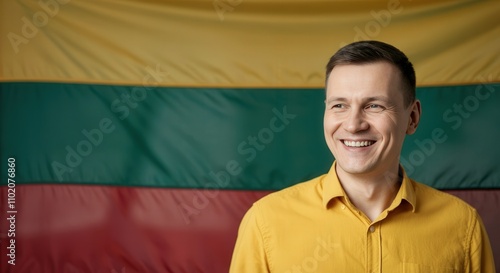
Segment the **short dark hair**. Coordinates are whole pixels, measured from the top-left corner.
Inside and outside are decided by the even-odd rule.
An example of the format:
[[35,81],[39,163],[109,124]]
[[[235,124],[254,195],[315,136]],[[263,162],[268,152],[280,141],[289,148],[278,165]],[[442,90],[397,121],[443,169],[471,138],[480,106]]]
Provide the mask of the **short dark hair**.
[[403,82],[406,87],[405,89],[404,100],[405,107],[407,107],[415,100],[416,78],[414,69],[412,64],[404,53],[392,45],[378,41],[359,41],[347,45],[338,50],[330,59],[326,67],[326,86],[330,73],[336,65],[347,64],[360,64],[377,62],[381,61],[385,61],[394,65],[398,68],[401,73]]

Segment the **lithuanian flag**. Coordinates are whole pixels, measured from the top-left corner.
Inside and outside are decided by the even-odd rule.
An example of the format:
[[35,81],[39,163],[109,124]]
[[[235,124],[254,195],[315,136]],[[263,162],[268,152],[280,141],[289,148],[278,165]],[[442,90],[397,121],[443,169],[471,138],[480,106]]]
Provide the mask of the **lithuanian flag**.
[[500,265],[500,151],[498,147],[500,132],[500,30],[498,1],[421,1],[399,0],[376,1],[224,0],[160,1],[2,0],[0,12],[0,153],[0,264],[1,272],[127,272],[227,272],[240,219],[254,201],[267,194],[327,172],[333,159],[324,141],[322,125],[324,106],[324,68],[329,57],[343,45],[360,40],[379,40],[395,45],[409,56],[417,71],[417,95],[423,106],[422,121],[417,133],[407,138],[400,159],[409,175],[418,181],[458,195],[475,206],[482,215],[496,254],[496,263]]

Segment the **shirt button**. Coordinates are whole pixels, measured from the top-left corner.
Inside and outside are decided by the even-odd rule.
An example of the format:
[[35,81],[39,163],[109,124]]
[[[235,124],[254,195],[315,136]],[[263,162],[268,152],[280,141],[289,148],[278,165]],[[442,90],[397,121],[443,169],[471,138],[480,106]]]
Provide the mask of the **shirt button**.
[[343,210],[347,207],[344,205],[342,205],[341,208]]
[[370,226],[369,230],[372,234],[375,230],[375,227],[374,226]]

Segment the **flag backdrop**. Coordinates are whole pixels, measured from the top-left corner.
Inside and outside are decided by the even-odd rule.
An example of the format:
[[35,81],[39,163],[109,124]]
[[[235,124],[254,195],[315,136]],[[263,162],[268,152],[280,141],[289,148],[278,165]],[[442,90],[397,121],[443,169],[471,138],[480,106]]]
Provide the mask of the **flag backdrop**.
[[422,122],[416,134],[407,138],[400,160],[412,178],[459,196],[475,206],[483,217],[500,268],[500,150],[497,145],[500,134],[500,44],[500,1],[338,1],[232,0],[163,1],[1,0],[0,35],[1,190],[0,217],[1,272],[227,272],[239,222],[253,201],[269,193],[325,173],[334,161],[324,141],[322,128],[324,68],[329,57],[343,45],[357,40],[374,39],[391,43],[408,54],[417,71],[417,95],[423,106]]

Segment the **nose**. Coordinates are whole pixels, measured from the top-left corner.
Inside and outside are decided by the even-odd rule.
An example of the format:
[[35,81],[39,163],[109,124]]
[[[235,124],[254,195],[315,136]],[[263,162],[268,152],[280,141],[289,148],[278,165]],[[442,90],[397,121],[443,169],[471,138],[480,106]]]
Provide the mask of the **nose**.
[[351,108],[346,118],[343,123],[343,129],[352,134],[362,131],[366,130],[370,127],[369,126],[368,122],[365,120],[363,111],[362,110]]

